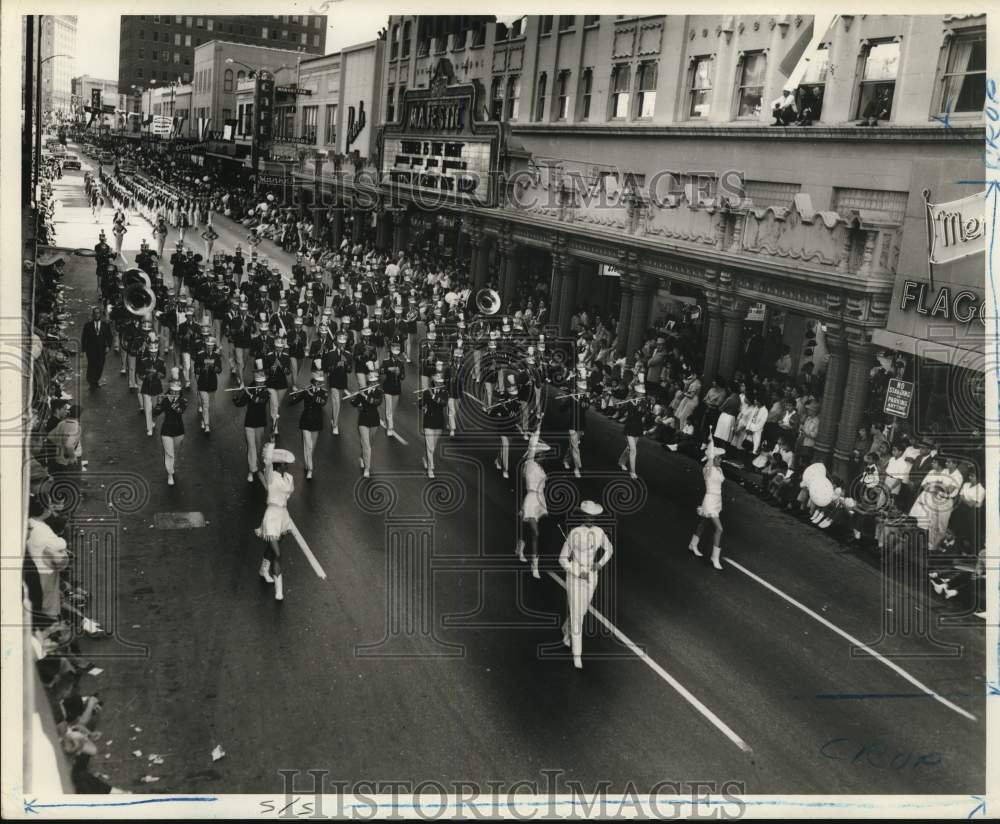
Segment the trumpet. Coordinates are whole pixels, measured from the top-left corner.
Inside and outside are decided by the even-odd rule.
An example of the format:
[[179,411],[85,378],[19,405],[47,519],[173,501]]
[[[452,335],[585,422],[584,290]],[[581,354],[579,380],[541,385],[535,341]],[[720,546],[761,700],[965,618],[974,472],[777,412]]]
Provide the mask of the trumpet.
[[644,395],[640,396],[637,396],[618,401],[613,402],[608,404],[608,406],[618,406],[633,403],[637,403],[647,401],[648,397]]

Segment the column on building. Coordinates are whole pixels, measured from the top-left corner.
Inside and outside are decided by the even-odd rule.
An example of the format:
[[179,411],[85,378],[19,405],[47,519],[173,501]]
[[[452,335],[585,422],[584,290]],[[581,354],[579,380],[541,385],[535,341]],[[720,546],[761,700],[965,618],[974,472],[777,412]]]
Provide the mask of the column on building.
[[631,322],[633,302],[632,274],[627,271],[621,270],[620,276],[621,298],[616,340],[616,351],[618,355],[626,354],[628,341],[628,332]]
[[498,244],[501,262],[500,277],[500,292],[503,306],[506,307],[514,298],[514,292],[518,274],[519,252],[517,244],[509,238],[500,238]]
[[856,431],[863,417],[867,405],[869,388],[869,374],[873,358],[873,351],[865,331],[861,329],[846,329],[847,367],[834,456],[834,470],[845,482],[850,483],[849,472]]
[[835,445],[844,391],[847,361],[846,340],[835,324],[828,323],[825,338],[826,345],[829,356],[826,367],[818,433],[815,442],[814,456],[816,460],[828,463]]
[[388,251],[390,244],[392,224],[392,213],[383,208],[377,213],[376,232],[376,248],[380,251]]
[[559,324],[559,312],[562,293],[565,261],[565,255],[555,248],[551,254],[552,269],[548,297],[548,320],[553,323]]
[[352,242],[359,243],[363,241],[365,233],[366,222],[369,213],[365,210],[361,209],[353,209]]
[[344,227],[345,221],[343,207],[340,203],[335,203],[328,213],[330,238],[334,249],[339,249],[341,243],[344,235]]
[[393,214],[392,223],[392,249],[395,254],[405,251],[408,244],[409,228],[409,218],[408,213],[402,211],[398,211]]
[[746,315],[746,306],[740,302],[736,302],[720,311],[722,327],[719,357],[718,374],[725,379],[730,380],[737,370],[739,364],[742,342],[743,323]]
[[649,317],[653,292],[655,287],[655,279],[649,276],[637,273],[631,279],[632,297],[626,348],[626,355],[630,356],[641,348]]
[[707,308],[708,319],[705,356],[701,376],[703,386],[707,386],[714,378],[718,371],[719,361],[722,345],[723,326],[722,307],[710,301]]
[[558,267],[560,271],[558,279],[560,283],[560,290],[558,306],[558,313],[556,318],[561,336],[570,334],[570,323],[576,307],[579,277],[579,261],[568,255],[553,255],[553,272]]

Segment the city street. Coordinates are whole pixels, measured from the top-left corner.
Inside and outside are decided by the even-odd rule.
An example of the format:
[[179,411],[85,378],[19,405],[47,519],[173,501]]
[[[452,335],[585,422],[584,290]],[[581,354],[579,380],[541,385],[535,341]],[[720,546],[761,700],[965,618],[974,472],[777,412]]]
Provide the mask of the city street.
[[[561,465],[565,436],[542,426],[556,456],[546,460],[550,516],[542,522],[542,580],[515,559],[520,494],[514,466],[526,444],[513,442],[509,481],[493,468],[496,439],[468,430],[442,440],[435,482],[425,479],[414,394],[419,378],[408,374],[393,437],[375,437],[373,478],[361,479],[356,411],[345,403],[338,436],[320,432],[314,480],[305,481],[296,406],[282,414],[279,443],[297,456],[289,514],[325,577],[320,576],[293,535],[282,538],[286,600],[278,604],[256,573],[262,545],[253,533],[266,505],[262,486],[247,483],[243,416],[223,390],[213,396],[211,435],[199,431],[192,392],[174,488],[167,486],[159,437],[149,438],[113,352],[98,392],[87,390],[82,362],[72,393],[83,406],[84,497],[73,526],[87,536],[109,533],[117,554],[115,639],[84,642],[84,655],[104,672],[83,677],[83,693],[99,692],[109,709],[101,722],[103,755],[95,766],[114,786],[135,792],[281,792],[281,770],[325,770],[336,781],[540,782],[548,769],[591,790],[610,781],[609,792],[650,791],[659,781],[739,782],[747,794],[872,793],[978,793],[985,781],[984,628],[975,618],[932,629],[934,638],[883,632],[902,602],[933,626],[938,607],[922,602],[887,601],[878,561],[850,552],[806,523],[768,506],[731,481],[724,486],[723,572],[686,549],[704,488],[699,465],[646,439],[639,444],[639,482],[616,468],[624,441],[621,426],[592,411],[583,447],[584,477],[578,481]],[[586,627],[583,671],[576,671],[559,632],[566,609],[559,554],[567,511],[586,497],[602,503],[613,519],[614,557],[601,579]],[[57,247],[92,249],[102,227],[112,243],[110,207],[97,225],[84,198],[83,172],[67,171],[55,185]],[[70,254],[67,277],[73,322],[66,333],[77,340],[96,295],[93,258]],[[119,478],[149,490],[143,505],[115,516],[105,495]],[[216,215],[217,253],[247,242],[245,228]],[[133,217],[123,250],[130,263],[143,237],[154,243],[149,224]],[[294,259],[266,240],[259,249],[288,272]],[[205,525],[185,528],[177,514],[203,515]]]

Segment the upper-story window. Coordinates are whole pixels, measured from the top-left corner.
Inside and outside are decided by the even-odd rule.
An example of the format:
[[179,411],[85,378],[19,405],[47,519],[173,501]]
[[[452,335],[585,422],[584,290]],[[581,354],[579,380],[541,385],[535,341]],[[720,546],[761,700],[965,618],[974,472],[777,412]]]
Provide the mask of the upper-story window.
[[593,68],[587,67],[582,71],[579,89],[580,102],[579,103],[579,120],[589,120],[591,111],[593,79]]
[[226,69],[224,73],[224,87],[223,91],[230,94],[233,90],[233,86],[234,74],[232,69]]
[[238,83],[244,80],[246,75],[244,71],[240,69],[237,73],[236,78],[237,83]]
[[689,97],[688,118],[703,118],[708,117],[710,110],[710,101],[713,78],[713,61],[711,56],[701,56],[695,58],[692,65],[691,76],[689,87]]
[[544,120],[545,104],[547,89],[547,74],[543,72],[539,74],[536,98],[536,103],[535,120],[540,122]]
[[948,52],[940,85],[941,91],[937,111],[942,112],[957,113],[980,112],[983,108],[985,101],[986,77],[986,33],[984,29],[953,35],[948,45]]
[[401,57],[405,58],[409,57],[411,48],[410,44],[412,28],[410,20],[403,24],[402,31],[400,49]]
[[600,15],[584,15],[584,27],[588,27],[597,25],[600,20]]
[[558,76],[556,94],[556,120],[566,120],[568,117],[568,95],[570,70],[561,70]]
[[640,63],[636,75],[637,98],[636,103],[636,117],[642,119],[652,118],[655,110],[657,75],[657,64],[653,61],[645,61]]
[[540,34],[545,35],[551,33],[553,25],[554,16],[552,15],[540,16]]
[[510,75],[507,79],[506,106],[506,116],[508,120],[517,120],[519,111],[519,102],[521,90],[521,86],[520,75]]
[[626,119],[628,114],[630,95],[629,91],[630,83],[630,66],[626,64],[619,64],[612,67],[611,80],[610,115],[611,119]]
[[490,106],[490,119],[496,121],[503,120],[504,77],[502,76],[494,76],[491,83]]
[[875,120],[889,120],[891,115],[900,55],[900,42],[891,40],[889,41],[874,41],[865,46],[861,55],[863,62],[857,97],[858,103],[856,114],[856,119]]
[[760,52],[749,53],[744,56],[737,95],[737,102],[736,117],[741,118],[758,118],[761,112],[766,68],[766,55]]
[[559,31],[567,31],[573,29],[575,25],[575,16],[571,15],[561,15],[559,18]]
[[390,60],[398,58],[400,39],[400,27],[397,23],[392,30],[392,35],[390,43]]

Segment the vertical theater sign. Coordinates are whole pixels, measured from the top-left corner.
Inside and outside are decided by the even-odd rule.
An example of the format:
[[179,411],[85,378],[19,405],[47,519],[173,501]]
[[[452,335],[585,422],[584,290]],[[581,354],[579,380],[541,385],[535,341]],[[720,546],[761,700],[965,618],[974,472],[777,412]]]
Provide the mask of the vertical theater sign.
[[379,152],[383,185],[402,197],[426,204],[446,204],[488,207],[497,205],[503,146],[501,123],[479,120],[481,85],[473,83],[456,85],[450,61],[442,57],[435,69],[428,89],[407,89],[397,122],[384,125],[379,133]]

